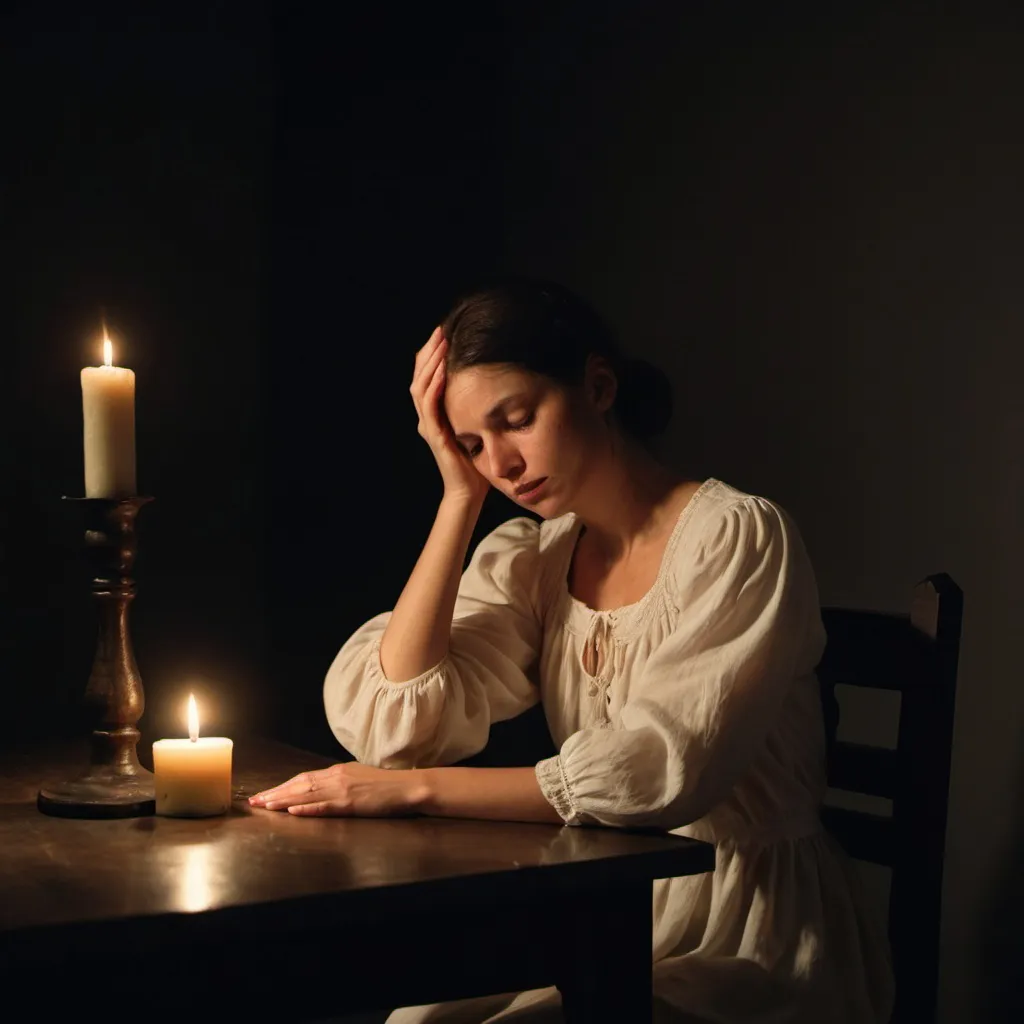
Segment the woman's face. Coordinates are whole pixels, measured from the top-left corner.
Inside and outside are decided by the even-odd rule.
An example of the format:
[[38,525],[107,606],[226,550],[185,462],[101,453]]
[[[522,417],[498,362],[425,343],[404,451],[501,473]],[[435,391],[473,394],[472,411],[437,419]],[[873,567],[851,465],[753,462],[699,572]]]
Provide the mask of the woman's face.
[[539,375],[506,365],[483,365],[456,371],[448,378],[444,399],[445,410],[457,442],[488,482],[517,503],[547,519],[571,510],[608,433],[599,404],[586,399],[586,383],[580,388],[565,387]]

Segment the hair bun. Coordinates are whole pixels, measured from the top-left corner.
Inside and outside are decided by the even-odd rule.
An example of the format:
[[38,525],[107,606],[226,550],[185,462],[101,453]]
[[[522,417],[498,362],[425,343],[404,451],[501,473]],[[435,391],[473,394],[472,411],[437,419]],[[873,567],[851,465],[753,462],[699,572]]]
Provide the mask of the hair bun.
[[665,373],[648,361],[641,359],[627,359],[620,365],[618,376],[618,390],[614,408],[624,428],[642,442],[661,435],[667,428],[672,416],[673,402],[671,383]]

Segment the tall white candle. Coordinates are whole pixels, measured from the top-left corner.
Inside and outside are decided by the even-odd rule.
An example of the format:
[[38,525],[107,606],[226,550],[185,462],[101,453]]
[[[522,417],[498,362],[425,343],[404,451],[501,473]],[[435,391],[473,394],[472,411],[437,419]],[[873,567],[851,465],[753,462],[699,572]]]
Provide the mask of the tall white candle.
[[136,495],[135,410],[135,375],[132,370],[112,365],[112,347],[109,338],[104,338],[104,365],[81,369],[81,381],[83,405],[84,470],[86,498],[121,498]]

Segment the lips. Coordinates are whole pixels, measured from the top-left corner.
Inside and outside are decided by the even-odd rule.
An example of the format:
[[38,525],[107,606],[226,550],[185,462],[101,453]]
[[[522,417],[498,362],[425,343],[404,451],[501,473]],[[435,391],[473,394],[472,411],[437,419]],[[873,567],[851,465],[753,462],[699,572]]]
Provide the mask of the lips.
[[543,477],[526,483],[516,488],[515,493],[515,498],[532,498],[545,482],[547,478]]

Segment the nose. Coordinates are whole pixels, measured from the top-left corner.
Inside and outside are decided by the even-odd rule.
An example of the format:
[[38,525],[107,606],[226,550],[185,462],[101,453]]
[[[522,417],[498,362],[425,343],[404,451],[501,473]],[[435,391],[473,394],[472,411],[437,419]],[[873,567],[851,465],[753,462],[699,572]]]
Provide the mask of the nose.
[[524,469],[522,457],[514,445],[510,443],[505,437],[498,435],[493,438],[488,446],[488,457],[490,470],[492,478],[514,481],[520,477]]

